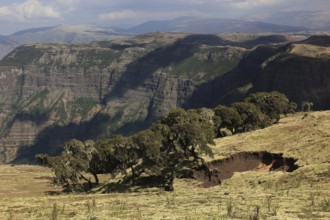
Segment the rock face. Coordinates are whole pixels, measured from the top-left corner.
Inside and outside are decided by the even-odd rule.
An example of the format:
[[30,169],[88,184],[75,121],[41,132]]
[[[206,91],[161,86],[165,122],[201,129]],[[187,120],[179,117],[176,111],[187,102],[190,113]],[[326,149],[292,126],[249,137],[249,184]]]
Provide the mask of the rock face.
[[[230,104],[243,98],[250,93],[264,91],[278,91],[287,95],[289,98],[297,103],[299,108],[304,101],[313,102],[313,110],[324,110],[330,108],[330,61],[330,36],[314,36],[301,42],[291,43],[278,48],[274,48],[267,46],[260,46],[249,53],[241,60],[238,66],[222,76],[201,84],[197,87],[187,103],[186,107],[190,108],[210,106],[212,107],[222,103]],[[208,96],[208,99],[203,98]]]
[[195,85],[222,74],[235,67],[247,50],[243,48],[232,48],[228,46],[217,47],[223,41],[215,36],[190,36],[183,34],[159,34],[140,36],[134,39],[95,43],[87,45],[70,45],[48,44],[24,46],[19,47],[2,60],[0,64],[0,132],[1,138],[0,142],[1,162],[10,162],[18,156],[20,161],[38,152],[47,152],[51,154],[56,154],[65,141],[75,138],[84,139],[108,137],[116,133],[130,133],[145,128],[152,122],[171,109],[182,104],[194,89]]
[[313,102],[313,109],[320,109],[324,110],[330,108],[330,101],[329,97],[330,91],[330,48],[314,46],[307,44],[299,44],[295,45],[290,45],[285,48],[285,52],[274,55],[277,57],[272,57],[264,63],[264,68],[255,83],[256,90],[263,91],[269,91],[276,90],[286,94],[290,99],[296,101],[300,107],[303,101]]
[[[280,68],[287,68],[285,83],[278,81],[282,79],[276,63],[286,59],[285,56],[299,57],[291,45],[317,47],[310,44],[291,44],[287,46],[257,46],[257,44],[264,41],[265,37],[238,41],[230,41],[215,35],[192,35],[173,33],[153,33],[126,40],[115,40],[82,45],[41,44],[19,47],[3,59],[0,64],[0,162],[24,162],[31,161],[35,153],[57,154],[61,149],[63,143],[73,138],[84,140],[109,137],[117,133],[129,134],[145,128],[161,116],[177,106],[186,107],[211,107],[220,103],[229,103],[244,96],[252,91],[278,89],[296,100],[308,100],[323,103],[319,107],[328,106],[322,101],[326,95],[322,96],[322,100],[316,99],[309,99],[310,93],[290,94],[290,77],[290,71],[300,67],[286,66]],[[327,82],[318,82],[323,78],[319,76],[323,66],[329,70],[328,66],[324,63],[329,61],[327,55],[316,55],[320,66],[309,74],[317,75],[310,84],[322,90],[318,85],[327,87]],[[269,37],[267,43],[274,39],[275,43],[286,42],[286,38]],[[298,85],[303,81],[297,81],[297,90],[303,87]],[[327,52],[328,48],[321,47]],[[298,60],[295,65],[300,65]]]

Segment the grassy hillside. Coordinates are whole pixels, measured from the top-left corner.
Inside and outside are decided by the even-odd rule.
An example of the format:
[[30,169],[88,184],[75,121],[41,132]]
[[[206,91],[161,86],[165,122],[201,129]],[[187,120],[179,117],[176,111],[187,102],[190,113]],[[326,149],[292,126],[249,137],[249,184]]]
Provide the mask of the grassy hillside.
[[0,219],[330,219],[330,213],[330,111],[323,112],[301,113],[281,119],[279,123],[264,129],[225,138],[217,139],[214,148],[215,158],[209,160],[221,159],[240,152],[266,150],[273,153],[282,153],[286,157],[294,157],[297,161],[299,168],[293,172],[268,172],[264,169],[253,170],[236,174],[231,178],[223,181],[221,185],[208,188],[200,188],[201,182],[190,179],[175,179],[175,192],[168,193],[156,188],[118,188],[114,182],[109,194],[71,195],[59,193],[60,189],[53,187],[50,183],[51,171],[45,168],[30,166],[0,166],[1,180],[0,199],[1,197]]

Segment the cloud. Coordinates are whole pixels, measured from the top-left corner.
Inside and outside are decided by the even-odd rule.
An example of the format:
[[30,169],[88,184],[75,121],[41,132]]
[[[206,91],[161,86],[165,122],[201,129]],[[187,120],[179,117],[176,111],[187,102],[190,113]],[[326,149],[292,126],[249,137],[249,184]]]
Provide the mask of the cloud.
[[204,14],[196,10],[187,10],[181,11],[177,10],[171,11],[160,11],[156,10],[152,11],[142,11],[126,9],[125,10],[113,11],[114,12],[103,13],[99,15],[99,19],[103,21],[112,21],[121,22],[132,21],[139,22],[149,20],[171,19],[184,16],[204,16]]
[[85,4],[81,1],[83,0],[58,0],[54,1],[47,0],[54,4],[58,6],[58,8],[61,8],[62,15],[64,14],[68,14],[72,13],[76,11],[80,11],[82,9],[81,5]]
[[49,5],[45,5],[43,4],[38,0],[27,0],[21,3],[14,3],[4,6],[0,7],[0,18],[1,20],[5,20],[13,22],[25,22],[43,19],[57,19],[62,17],[61,13],[56,8]]
[[70,5],[68,6],[79,4],[77,3],[81,3],[81,0],[56,0],[56,2],[62,5]]
[[[275,19],[270,19],[275,14],[279,14],[284,10],[288,10],[290,13],[295,10],[302,11],[319,10],[323,10],[330,7],[330,1],[322,0],[264,0],[169,0],[165,1],[145,0],[135,1],[131,0],[111,1],[93,0],[94,5],[103,6],[103,10],[98,11],[97,21],[105,25],[119,24],[132,25],[150,20],[162,20],[171,19],[184,16],[191,16],[211,18],[225,18],[244,19],[258,21],[267,21],[272,23],[289,24],[293,18],[288,20],[289,15]],[[321,14],[322,16],[323,24],[328,17],[319,13],[312,19],[321,19]],[[300,17],[295,17],[294,19],[298,19]],[[89,7],[93,7],[91,4]],[[301,26],[303,23],[299,23]]]
[[125,10],[115,11],[106,13],[102,13],[99,17],[101,20],[119,20],[124,19],[137,17],[141,16],[142,13],[140,13],[136,11],[126,9]]
[[[108,6],[111,8],[110,12],[101,12],[98,18],[103,21],[105,20],[114,21],[146,18],[149,20],[174,18],[170,16],[176,15],[177,17],[186,16],[220,17],[234,17],[243,13],[248,13],[257,9],[269,7],[273,7],[275,5],[280,5],[286,0],[169,0],[165,1],[143,0],[134,3],[132,0],[123,0],[119,2],[109,2]],[[93,0],[99,2],[101,0]]]
[[284,1],[282,0],[235,0],[229,0],[226,2],[230,2],[232,6],[233,6],[240,9],[248,9],[265,6],[276,5],[280,4]]

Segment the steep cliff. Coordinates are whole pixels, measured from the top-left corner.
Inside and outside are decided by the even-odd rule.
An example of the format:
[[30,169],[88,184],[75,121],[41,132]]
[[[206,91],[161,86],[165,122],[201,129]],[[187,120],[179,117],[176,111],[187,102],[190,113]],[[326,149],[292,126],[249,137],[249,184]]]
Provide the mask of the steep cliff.
[[251,51],[240,61],[239,65],[224,75],[198,85],[194,92],[186,104],[186,108],[191,108],[211,106],[211,107],[221,103],[229,104],[244,98],[247,94],[262,91],[278,91],[286,94],[289,98],[297,103],[299,108],[304,101],[313,102],[313,110],[324,110],[330,108],[330,36],[314,36],[310,38],[300,42],[291,43],[277,48],[266,46],[260,46]]
[[226,46],[226,42],[217,36],[155,33],[147,35],[139,36],[133,39],[94,43],[87,45],[71,45],[49,44],[28,45],[19,47],[3,59],[0,63],[0,148],[1,162],[8,162],[16,158],[16,154],[21,159],[39,152],[57,153],[65,141],[74,138],[85,139],[110,136],[116,133],[130,133],[144,128],[160,116],[177,106],[181,106],[192,93],[196,85],[228,72],[237,65],[241,58],[247,53],[247,49],[243,48]]
[[[265,61],[262,66],[262,71],[255,83],[255,90],[266,91],[276,90],[286,94],[291,99],[300,104],[305,101],[311,102],[314,104],[312,109],[320,110],[329,109],[330,107],[330,37],[318,37],[316,42],[312,38],[308,41],[297,44],[290,44],[284,48],[274,56]],[[324,44],[317,45],[319,41],[324,41]]]
[[[0,63],[0,162],[23,162],[32,158],[34,154],[43,152],[57,154],[65,142],[73,138],[83,139],[81,140],[109,137],[117,133],[128,134],[146,128],[155,120],[173,108],[180,106],[188,108],[193,107],[211,107],[220,103],[229,103],[243,97],[252,91],[278,89],[286,92],[292,98],[299,100],[300,94],[291,95],[290,75],[300,64],[299,60],[292,66],[277,64],[281,60],[287,60],[284,56],[301,57],[301,52],[289,48],[305,45],[317,47],[308,43],[283,45],[288,39],[282,36],[269,37],[263,36],[233,41],[227,40],[233,37],[222,38],[214,35],[191,35],[176,33],[154,33],[131,38],[80,45],[42,44],[21,46],[4,58]],[[287,68],[285,82],[271,83],[282,79],[277,68]],[[329,67],[322,62],[311,74],[317,75],[325,67],[329,72]],[[321,90],[318,85],[327,86],[326,82],[320,85],[321,77],[315,77],[311,83]],[[316,58],[329,62],[328,57],[323,54]],[[259,43],[277,43],[267,46],[258,46]],[[322,100],[328,96],[324,95]],[[310,65],[304,61],[305,65]]]

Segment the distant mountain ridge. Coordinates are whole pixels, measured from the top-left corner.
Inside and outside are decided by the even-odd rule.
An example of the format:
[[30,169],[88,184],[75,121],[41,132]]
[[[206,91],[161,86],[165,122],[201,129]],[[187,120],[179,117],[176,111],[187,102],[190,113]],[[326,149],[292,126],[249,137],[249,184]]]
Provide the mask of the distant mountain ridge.
[[82,43],[88,43],[92,41],[111,40],[119,37],[123,37],[132,36],[132,34],[121,32],[113,28],[107,28],[94,25],[58,25],[58,26],[38,28],[30,29],[17,32],[9,36],[9,39],[25,44],[44,43],[75,43],[73,44]]
[[57,26],[36,28],[28,29],[20,31],[8,36],[0,36],[0,59],[6,55],[16,47],[25,44],[48,43],[57,43],[74,44],[89,43],[93,41],[97,41],[110,40],[120,38],[133,36],[133,34],[128,33],[121,30],[113,28],[109,28],[93,25],[59,25]]
[[[319,10],[305,11],[299,11],[301,10],[295,11],[275,11],[270,14],[263,16],[265,22],[277,24],[284,24],[292,26],[298,26],[307,27],[312,30],[323,31],[330,31],[330,11],[325,8],[324,12]],[[251,15],[247,17],[247,19],[252,19],[256,15]]]
[[0,36],[0,60],[16,47],[24,44],[47,43],[59,43],[72,44],[89,43],[95,41],[100,41],[116,39],[126,37],[131,37],[136,35],[149,33],[152,32],[177,32],[184,33],[207,34],[214,34],[243,32],[248,33],[288,33],[306,31],[306,28],[293,26],[278,25],[269,23],[244,21],[235,19],[208,19],[192,17],[183,17],[172,20],[154,21],[149,21],[128,29],[111,28],[94,25],[60,25],[49,27],[33,28],[20,31],[8,36]]
[[258,22],[246,21],[235,19],[217,18],[211,19],[207,18],[185,17],[175,19],[171,20],[153,21],[149,21],[128,29],[128,31],[134,33],[139,34],[143,34],[149,32],[153,32],[157,31],[164,32],[182,32],[186,33],[207,34],[235,33],[233,32],[262,33],[269,32],[276,33],[295,32],[306,31],[308,28],[294,26],[280,25],[262,22]]

